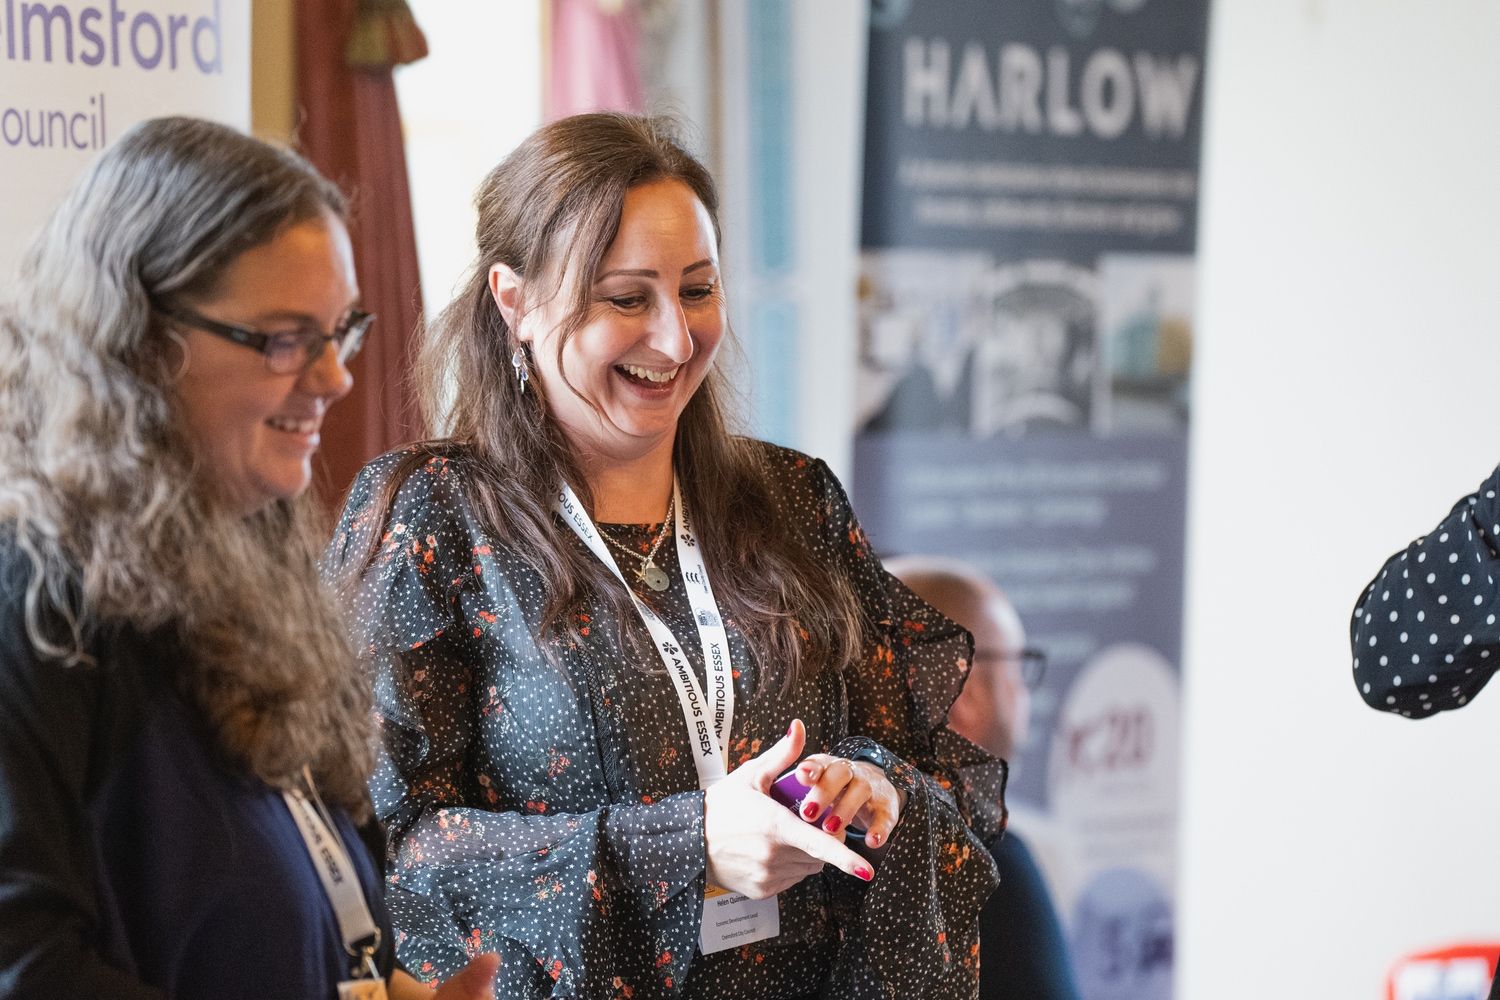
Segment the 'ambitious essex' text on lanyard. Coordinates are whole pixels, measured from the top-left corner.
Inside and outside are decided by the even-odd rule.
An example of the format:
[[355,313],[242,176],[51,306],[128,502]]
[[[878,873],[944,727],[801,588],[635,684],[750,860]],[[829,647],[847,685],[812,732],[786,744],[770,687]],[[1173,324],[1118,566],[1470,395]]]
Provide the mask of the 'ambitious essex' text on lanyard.
[[638,614],[650,634],[678,694],[701,788],[707,788],[727,774],[727,749],[734,713],[733,673],[726,632],[712,590],[708,571],[681,499],[678,483],[674,474],[673,499],[675,538],[679,565],[701,643],[711,697],[707,698],[671,629],[635,594],[572,488],[564,482],[558,492],[557,511],[591,551],[624,584]]
[[[707,678],[714,695],[707,710],[703,693],[670,628],[632,590],[578,498],[567,484],[560,486],[557,510],[590,550],[624,584],[636,610],[651,635],[679,697],[701,788],[706,789],[727,775],[727,746],[732,726],[734,702],[733,677],[727,639],[700,547],[692,532],[674,474],[673,503],[678,560],[702,646]],[[704,955],[778,936],[779,932],[779,904],[776,896],[758,900],[706,885],[698,948]]]

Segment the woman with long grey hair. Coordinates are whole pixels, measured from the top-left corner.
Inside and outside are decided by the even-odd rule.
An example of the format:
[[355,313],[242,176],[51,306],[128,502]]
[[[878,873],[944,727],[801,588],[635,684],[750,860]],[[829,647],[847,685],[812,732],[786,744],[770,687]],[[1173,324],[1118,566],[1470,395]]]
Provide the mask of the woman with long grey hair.
[[[0,322],[0,997],[218,998],[403,996],[421,988],[392,965],[392,940],[375,870],[352,821],[369,819],[370,696],[316,573],[321,523],[304,494],[323,412],[352,385],[346,365],[371,320],[360,310],[342,196],[301,159],[213,123],[178,117],[147,122],[124,135],[76,184],[25,257],[14,300]],[[446,988],[449,997],[488,996],[494,959],[481,959]]]

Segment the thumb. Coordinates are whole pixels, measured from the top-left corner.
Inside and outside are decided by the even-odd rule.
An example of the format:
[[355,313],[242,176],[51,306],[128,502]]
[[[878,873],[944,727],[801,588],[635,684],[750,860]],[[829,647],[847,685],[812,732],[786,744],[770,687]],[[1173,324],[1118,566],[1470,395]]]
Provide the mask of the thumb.
[[500,957],[494,953],[485,953],[474,958],[458,973],[444,982],[434,995],[442,1000],[493,1000],[493,983],[500,964]]
[[793,719],[785,736],[760,755],[747,762],[739,770],[746,772],[745,777],[755,787],[763,793],[767,791],[775,777],[800,760],[806,737],[805,727],[800,719]]

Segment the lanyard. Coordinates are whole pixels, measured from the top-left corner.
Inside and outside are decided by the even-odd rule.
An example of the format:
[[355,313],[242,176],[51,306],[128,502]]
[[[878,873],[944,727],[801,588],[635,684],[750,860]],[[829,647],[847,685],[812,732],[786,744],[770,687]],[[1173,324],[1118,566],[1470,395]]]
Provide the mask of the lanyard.
[[283,796],[302,837],[335,915],[346,952],[354,959],[356,974],[368,972],[372,979],[381,979],[372,959],[380,941],[380,932],[369,911],[355,867],[317,793],[309,769],[304,767],[303,774],[308,790],[306,794],[300,789],[284,791]]
[[702,649],[711,698],[706,698],[671,629],[635,594],[572,488],[564,482],[559,489],[556,509],[594,555],[620,580],[651,637],[678,694],[701,788],[707,788],[727,774],[727,746],[733,721],[734,697],[732,666],[726,633],[712,590],[709,574],[683,504],[678,484],[674,475],[673,498],[675,537],[678,559]]

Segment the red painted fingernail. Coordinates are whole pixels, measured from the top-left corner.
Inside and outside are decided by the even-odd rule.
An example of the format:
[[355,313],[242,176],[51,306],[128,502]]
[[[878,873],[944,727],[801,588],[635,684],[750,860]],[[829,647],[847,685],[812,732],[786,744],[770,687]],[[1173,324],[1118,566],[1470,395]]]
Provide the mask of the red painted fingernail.
[[855,868],[854,872],[856,876],[867,882],[873,880],[873,871],[866,866],[860,865]]
[[815,818],[818,814],[818,808],[816,804],[811,802],[806,802],[802,809],[802,814],[806,819],[811,820]]
[[867,842],[871,848],[879,846],[881,839],[880,834],[871,832],[867,837]]
[[824,822],[824,829],[831,834],[837,832],[841,825],[841,819],[836,815],[832,815]]
[[788,738],[792,735],[795,722],[789,724],[786,735]]

